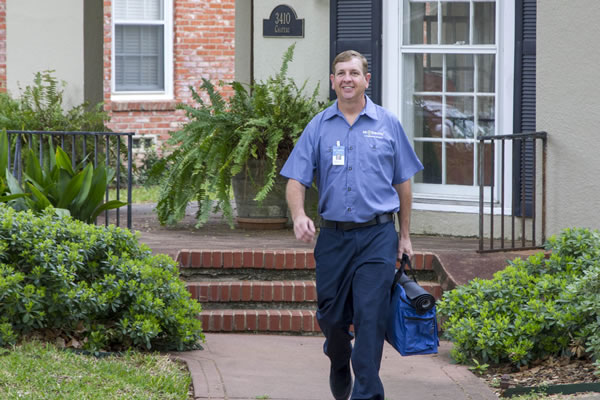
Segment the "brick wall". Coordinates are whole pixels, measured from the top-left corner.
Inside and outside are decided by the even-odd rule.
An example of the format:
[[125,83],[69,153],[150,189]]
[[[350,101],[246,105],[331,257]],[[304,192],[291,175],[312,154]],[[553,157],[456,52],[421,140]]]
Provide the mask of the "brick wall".
[[[180,110],[174,110],[177,103],[194,104],[189,86],[197,88],[205,77],[216,83],[221,80],[227,82],[234,80],[235,0],[173,0],[174,10],[173,60],[174,64],[174,100],[155,102],[111,102],[111,92],[112,0],[104,0],[104,95],[105,109],[111,116],[110,128],[116,131],[129,132],[133,131],[138,134],[157,134],[162,142],[169,137],[169,132],[176,130],[185,120],[185,114]],[[231,95],[231,88],[224,88],[224,95]]]
[[0,92],[6,92],[7,88],[6,61],[6,0],[0,0]]

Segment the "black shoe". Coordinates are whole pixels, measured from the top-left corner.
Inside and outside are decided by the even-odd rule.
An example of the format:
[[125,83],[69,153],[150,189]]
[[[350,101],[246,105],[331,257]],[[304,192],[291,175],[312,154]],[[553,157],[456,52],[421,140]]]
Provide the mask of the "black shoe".
[[337,371],[334,371],[333,366],[330,370],[330,388],[335,400],[347,400],[351,394],[352,384],[352,378],[349,364],[343,368]]

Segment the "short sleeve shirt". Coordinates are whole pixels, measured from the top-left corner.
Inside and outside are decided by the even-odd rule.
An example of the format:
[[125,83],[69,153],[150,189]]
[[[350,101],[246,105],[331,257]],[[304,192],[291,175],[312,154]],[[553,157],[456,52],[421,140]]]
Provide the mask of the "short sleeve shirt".
[[352,126],[346,120],[338,108],[337,101],[312,119],[306,127],[281,171],[282,176],[296,180],[305,186],[310,187],[315,179],[319,194],[319,213],[323,219],[338,221],[366,222],[378,215],[399,210],[399,197],[393,186],[409,179],[423,168],[410,143],[397,117],[385,109],[373,103],[366,95],[366,105]]

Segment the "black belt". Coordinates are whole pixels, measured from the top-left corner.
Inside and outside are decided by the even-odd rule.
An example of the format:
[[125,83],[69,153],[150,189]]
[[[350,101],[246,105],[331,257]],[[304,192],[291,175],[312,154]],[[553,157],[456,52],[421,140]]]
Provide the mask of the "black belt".
[[330,228],[344,230],[348,230],[370,226],[385,223],[393,220],[393,213],[388,213],[386,214],[379,215],[372,219],[368,221],[359,223],[357,222],[346,222],[334,221],[322,219],[319,227]]

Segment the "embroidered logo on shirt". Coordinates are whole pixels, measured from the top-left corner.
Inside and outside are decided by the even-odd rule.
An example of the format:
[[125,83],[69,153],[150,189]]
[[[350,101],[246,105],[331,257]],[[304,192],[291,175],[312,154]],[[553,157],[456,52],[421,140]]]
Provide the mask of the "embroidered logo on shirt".
[[384,132],[379,132],[371,130],[363,130],[362,134],[363,132],[364,137],[370,138],[383,139],[384,137]]

